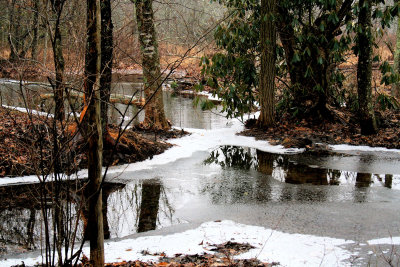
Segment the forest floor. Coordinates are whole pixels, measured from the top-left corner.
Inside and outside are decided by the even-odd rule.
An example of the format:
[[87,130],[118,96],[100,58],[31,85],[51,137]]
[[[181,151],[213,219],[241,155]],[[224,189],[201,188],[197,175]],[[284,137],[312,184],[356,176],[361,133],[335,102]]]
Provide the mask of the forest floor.
[[[35,115],[30,116],[26,113],[6,108],[0,106],[0,150],[0,177],[31,175],[42,173],[47,173],[52,164],[52,147],[53,142],[52,137],[52,132],[53,119],[50,117]],[[146,131],[139,128],[133,129],[129,129],[121,136],[119,144],[113,154],[113,145],[105,143],[104,148],[104,158],[103,165],[117,165],[142,161],[153,156],[161,153],[172,146],[164,140],[174,138],[187,134],[188,133],[176,130],[155,132]],[[71,137],[69,129],[73,128],[73,123],[70,123],[64,132],[69,134],[64,134],[58,130],[58,133],[62,138],[61,146],[63,151],[67,151],[62,158],[62,163],[68,172],[73,172],[87,167],[87,160],[85,150],[85,144],[81,141],[77,141]],[[115,140],[118,135],[118,128],[114,125],[110,125],[109,130],[109,137]]]
[[397,111],[386,111],[379,116],[379,129],[377,134],[366,136],[361,135],[359,127],[353,115],[345,111],[339,111],[343,120],[329,121],[314,123],[310,120],[304,120],[300,121],[292,119],[288,116],[284,116],[277,121],[276,126],[265,130],[261,130],[255,127],[256,119],[251,119],[246,122],[246,129],[239,134],[246,136],[252,136],[259,140],[266,140],[273,145],[282,145],[286,148],[304,148],[311,151],[324,151],[324,145],[329,145],[346,144],[359,146],[382,147],[393,149],[400,149],[400,110]]

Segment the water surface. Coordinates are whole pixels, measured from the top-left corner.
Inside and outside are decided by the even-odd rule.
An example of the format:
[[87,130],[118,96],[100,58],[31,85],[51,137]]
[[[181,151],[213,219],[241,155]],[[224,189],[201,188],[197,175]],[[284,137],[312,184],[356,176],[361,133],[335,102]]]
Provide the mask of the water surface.
[[[192,156],[180,159],[168,164],[133,172],[126,171],[109,175],[106,193],[103,199],[106,205],[104,211],[109,238],[122,238],[131,236],[141,232],[157,229],[173,229],[179,232],[179,226],[194,227],[206,221],[229,219],[241,223],[261,226],[291,233],[300,233],[349,239],[361,242],[374,238],[400,235],[400,190],[400,154],[393,152],[369,152],[351,151],[325,156],[317,156],[301,154],[275,154],[260,151],[254,148],[231,146],[208,147],[208,151],[196,151]],[[3,252],[8,253],[7,245],[14,245],[27,248],[38,248],[40,244],[42,229],[39,203],[31,199],[38,199],[38,192],[31,184],[1,187],[0,232],[0,242],[3,246]],[[192,100],[164,93],[164,102],[167,115],[175,126],[185,128],[218,129],[226,126],[226,120],[214,111],[209,113],[193,107]],[[110,110],[112,121],[118,122],[123,118],[128,120],[136,114],[137,107],[129,107],[125,117],[120,116],[127,106],[118,104]],[[121,83],[113,85],[116,92],[128,95],[137,91],[141,84],[135,83]],[[79,198],[66,197],[64,201],[76,218],[82,214],[74,214]],[[82,236],[84,231],[81,220],[79,232]],[[19,105],[15,102],[7,102],[6,105]]]

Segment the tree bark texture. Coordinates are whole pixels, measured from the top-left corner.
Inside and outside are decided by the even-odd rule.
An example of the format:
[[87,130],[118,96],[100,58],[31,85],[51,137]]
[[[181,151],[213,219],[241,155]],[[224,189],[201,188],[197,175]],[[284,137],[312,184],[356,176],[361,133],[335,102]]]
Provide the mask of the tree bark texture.
[[87,118],[85,121],[87,124],[85,128],[86,132],[84,136],[88,139],[88,171],[89,181],[86,190],[86,194],[88,198],[89,215],[88,220],[88,225],[91,229],[90,234],[90,260],[93,266],[104,266],[104,238],[103,225],[102,202],[101,177],[102,177],[102,154],[103,146],[100,101],[100,82],[101,60],[101,21],[100,0],[87,0],[87,42],[85,62],[85,92],[87,108],[86,114]]
[[145,119],[143,123],[145,127],[157,130],[165,129],[169,129],[170,126],[165,116],[162,91],[162,82],[158,50],[158,46],[154,22],[154,17],[152,5],[153,0],[135,0],[136,14],[139,33],[139,38],[142,55],[142,63],[145,85],[145,96],[147,104],[145,107]]
[[371,18],[372,6],[372,1],[368,0],[360,0],[359,3],[360,8],[358,20],[358,31],[357,42],[359,54],[357,70],[358,94],[359,109],[358,113],[361,130],[361,134],[366,135],[377,133],[377,125],[375,119],[372,101],[372,89],[371,85],[372,73],[372,30],[371,32],[372,24]]
[[260,35],[261,49],[261,60],[260,83],[259,93],[260,93],[259,101],[261,107],[260,116],[258,120],[258,126],[261,128],[265,128],[273,126],[275,122],[275,100],[274,102],[275,94],[275,58],[276,30],[274,18],[276,4],[276,0],[261,0],[261,31]]
[[52,0],[51,3],[53,12],[55,16],[54,35],[52,39],[53,57],[54,57],[55,73],[54,95],[55,103],[55,119],[59,121],[63,121],[65,117],[64,106],[64,72],[65,66],[63,53],[62,48],[61,21],[61,17],[65,1],[66,0]]
[[112,72],[113,50],[113,28],[111,6],[111,0],[101,0],[101,52],[102,50],[101,59],[101,75],[100,84],[101,108],[102,128],[104,134],[107,130],[108,120],[108,106],[110,97],[112,78]]
[[[394,70],[396,74],[400,76],[400,16],[398,16],[397,20],[397,26],[396,41],[396,45],[394,59]],[[392,96],[396,97],[399,101],[400,99],[400,80],[392,85],[391,92]]]

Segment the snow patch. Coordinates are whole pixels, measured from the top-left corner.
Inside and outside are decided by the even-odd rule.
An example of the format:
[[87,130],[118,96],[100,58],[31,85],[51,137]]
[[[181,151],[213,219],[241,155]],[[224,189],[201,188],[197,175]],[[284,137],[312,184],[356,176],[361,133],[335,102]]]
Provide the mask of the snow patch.
[[25,113],[33,114],[33,115],[49,117],[54,117],[54,115],[46,112],[43,112],[36,110],[25,108],[12,106],[2,105],[2,107],[7,108],[13,110],[19,111]]
[[394,245],[400,245],[400,236],[396,237],[391,237],[376,239],[370,240],[366,242],[370,245],[381,245],[385,244]]
[[[232,241],[240,243],[248,243],[256,248],[244,254],[235,257],[240,258],[252,258],[256,257],[263,262],[278,262],[283,266],[342,266],[347,264],[343,262],[351,257],[352,253],[340,246],[342,246],[355,243],[347,240],[298,234],[290,234],[261,227],[241,224],[226,220],[219,222],[208,222],[204,223],[198,228],[179,233],[163,236],[146,236],[133,239],[127,239],[119,241],[110,241],[105,243],[105,254],[106,262],[116,262],[133,260],[152,261],[156,261],[158,257],[149,255],[143,255],[143,251],[149,252],[146,254],[152,254],[164,252],[168,256],[173,256],[178,253],[187,254],[195,254],[210,253],[209,249],[215,244],[220,244],[228,241]],[[23,260],[26,265],[31,265],[41,261],[41,256],[24,259],[9,259],[0,261],[0,265],[7,266],[18,264]],[[89,247],[85,246],[82,253],[89,255]]]

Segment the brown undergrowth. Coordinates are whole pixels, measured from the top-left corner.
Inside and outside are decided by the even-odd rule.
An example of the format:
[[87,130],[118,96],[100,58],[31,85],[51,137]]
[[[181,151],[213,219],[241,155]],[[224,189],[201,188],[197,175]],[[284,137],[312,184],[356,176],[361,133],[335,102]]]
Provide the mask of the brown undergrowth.
[[[0,177],[11,176],[35,175],[51,172],[53,164],[52,149],[53,145],[52,134],[52,118],[48,118],[34,115],[30,116],[26,113],[21,112],[0,107]],[[116,149],[112,145],[105,143],[104,152],[103,165],[116,165],[141,161],[163,152],[173,145],[166,142],[164,139],[178,137],[185,133],[177,130],[173,131],[142,134],[140,129],[128,129],[121,137]],[[61,165],[64,172],[73,172],[87,167],[87,160],[85,150],[85,143],[82,138],[77,141],[70,136],[70,133],[64,134],[58,130],[58,134],[61,138],[60,144],[62,152]],[[109,127],[109,136],[115,140],[118,135],[118,127],[111,125]]]
[[379,115],[379,129],[377,134],[366,136],[362,136],[356,119],[354,115],[347,111],[335,111],[337,115],[335,121],[320,121],[317,123],[313,122],[312,119],[299,121],[288,116],[280,117],[275,126],[264,130],[255,128],[255,120],[251,119],[246,122],[247,129],[240,133],[247,136],[253,136],[257,139],[263,140],[267,140],[272,144],[276,145],[280,144],[287,148],[301,148],[314,149],[318,143],[331,145],[338,144],[361,145],[365,145],[373,147],[383,147],[400,149],[400,111],[388,111]]

